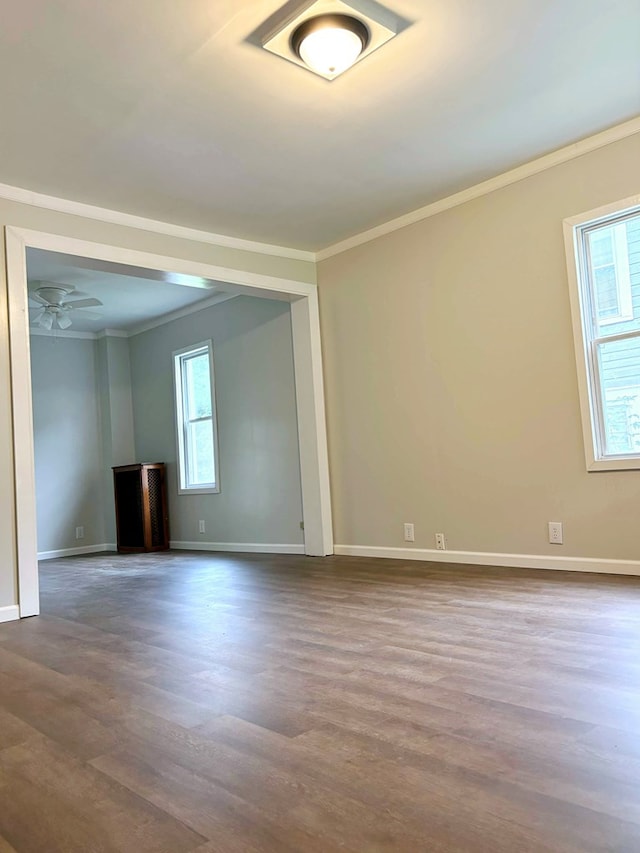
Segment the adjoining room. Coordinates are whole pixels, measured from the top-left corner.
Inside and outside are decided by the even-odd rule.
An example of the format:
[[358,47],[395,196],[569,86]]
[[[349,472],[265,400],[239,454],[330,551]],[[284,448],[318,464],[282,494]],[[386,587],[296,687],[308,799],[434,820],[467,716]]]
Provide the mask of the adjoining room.
[[[172,547],[186,549],[304,551],[302,507],[290,308],[286,301],[246,296],[216,282],[163,275],[30,248],[27,253],[30,315],[30,337],[39,559],[107,551],[145,544],[122,541],[117,532],[113,468],[160,461]],[[186,359],[199,370],[199,381],[175,371]],[[52,329],[40,324],[52,316]]]

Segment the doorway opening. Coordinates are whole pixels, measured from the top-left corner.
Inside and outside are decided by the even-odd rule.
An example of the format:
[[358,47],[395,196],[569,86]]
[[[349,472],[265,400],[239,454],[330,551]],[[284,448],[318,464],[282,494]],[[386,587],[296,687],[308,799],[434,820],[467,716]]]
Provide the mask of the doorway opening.
[[[39,613],[37,558],[116,548],[111,467],[137,461],[166,461],[173,547],[203,550],[267,550],[324,556],[333,552],[316,289],[313,285],[39,233],[8,228],[7,241],[15,443],[19,600],[21,617]],[[220,490],[211,494],[180,494],[172,352],[212,339],[219,438]],[[66,286],[57,311],[40,302],[53,294],[41,289],[52,282]],[[65,510],[47,514],[47,507],[66,493]],[[40,325],[40,317],[66,312],[61,325],[56,316]]]

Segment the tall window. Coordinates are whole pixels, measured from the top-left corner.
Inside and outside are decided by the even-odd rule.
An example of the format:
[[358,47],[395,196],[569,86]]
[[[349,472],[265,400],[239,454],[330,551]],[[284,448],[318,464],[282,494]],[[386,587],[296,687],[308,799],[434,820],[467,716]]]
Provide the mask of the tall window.
[[565,221],[580,390],[587,461],[590,470],[607,469],[640,468],[640,209],[626,209],[621,205],[619,211],[596,211]]
[[217,469],[217,438],[212,343],[207,341],[173,353],[174,370],[179,479],[179,492],[184,493],[210,493],[219,491],[219,479]]

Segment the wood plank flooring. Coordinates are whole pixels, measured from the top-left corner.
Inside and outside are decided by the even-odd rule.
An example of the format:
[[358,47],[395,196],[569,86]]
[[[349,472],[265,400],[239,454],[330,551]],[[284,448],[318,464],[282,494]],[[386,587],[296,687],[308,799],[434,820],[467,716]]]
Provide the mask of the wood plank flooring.
[[188,853],[309,853],[401,851],[498,853],[640,851],[640,578],[435,565],[380,560],[170,552],[152,555],[100,555],[42,563],[43,616],[0,626],[0,853]]

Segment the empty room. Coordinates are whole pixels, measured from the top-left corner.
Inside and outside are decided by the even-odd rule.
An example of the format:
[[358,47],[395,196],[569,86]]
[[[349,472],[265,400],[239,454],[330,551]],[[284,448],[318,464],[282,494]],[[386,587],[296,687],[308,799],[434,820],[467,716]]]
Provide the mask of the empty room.
[[635,2],[435,2],[431,0],[197,0],[184,4],[28,0],[5,6],[0,34],[0,230],[0,853],[414,853],[589,853],[640,850],[640,52],[640,6]]

